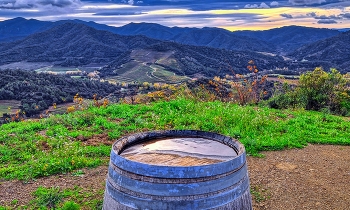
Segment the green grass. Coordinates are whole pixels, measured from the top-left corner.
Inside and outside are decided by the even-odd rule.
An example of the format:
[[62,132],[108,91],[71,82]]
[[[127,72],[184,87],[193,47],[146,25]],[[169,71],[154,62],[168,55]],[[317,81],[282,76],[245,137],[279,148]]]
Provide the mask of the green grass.
[[[237,138],[244,144],[249,155],[259,155],[259,152],[266,150],[279,150],[291,148],[301,148],[309,143],[350,145],[350,119],[317,112],[301,110],[276,110],[263,107],[249,106],[240,106],[235,104],[218,102],[200,102],[181,98],[170,102],[161,101],[146,105],[113,104],[106,107],[91,107],[87,110],[61,115],[55,115],[45,119],[5,124],[0,127],[0,179],[12,179],[29,180],[55,174],[72,172],[72,176],[84,176],[83,168],[108,164],[111,145],[88,146],[78,140],[78,137],[90,138],[97,134],[106,133],[111,143],[122,136],[131,133],[149,130],[178,129],[196,129],[215,132]],[[18,206],[18,200],[14,200],[4,206],[0,206],[0,209],[48,209],[54,207],[58,209],[101,209],[103,194],[103,186],[98,191],[76,187],[72,189],[49,188],[39,187],[33,193],[34,198],[24,206]],[[256,201],[260,202],[269,198],[268,191],[258,186],[252,186],[251,193]]]
[[39,186],[32,194],[34,198],[25,205],[18,206],[18,200],[13,200],[9,205],[5,206],[0,206],[0,210],[15,209],[28,209],[33,210],[40,209],[44,210],[48,209],[67,210],[74,210],[85,209],[98,210],[102,209],[102,199],[104,191],[102,190],[98,190],[84,189],[77,186],[73,188],[62,189],[59,187],[44,188],[46,187]]
[[260,151],[269,150],[280,150],[288,148],[301,148],[309,143],[350,145],[350,123],[348,119],[316,112],[300,110],[293,111],[287,110],[275,110],[267,108],[248,106],[243,107],[235,104],[216,102],[199,102],[183,99],[168,102],[157,102],[150,105],[138,105],[114,104],[104,108],[92,107],[86,111],[54,116],[46,119],[1,125],[0,138],[0,178],[11,179],[30,179],[60,173],[64,173],[87,167],[94,167],[108,163],[111,145],[87,146],[77,140],[78,135],[87,139],[97,134],[106,133],[112,142],[121,136],[130,133],[148,130],[177,129],[195,129],[216,132],[237,138],[244,144],[249,155],[258,155]]

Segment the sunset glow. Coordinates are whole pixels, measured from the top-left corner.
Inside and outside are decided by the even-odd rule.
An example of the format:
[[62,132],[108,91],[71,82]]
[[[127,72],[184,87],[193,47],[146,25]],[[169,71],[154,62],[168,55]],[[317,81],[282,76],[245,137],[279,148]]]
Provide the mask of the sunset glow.
[[[55,7],[51,5],[41,5],[37,3],[31,8],[23,3],[25,0],[18,1],[14,0],[12,4],[10,3],[5,4],[0,0],[0,20],[4,20],[20,16],[26,18],[34,18],[40,20],[48,20],[77,19],[115,26],[121,26],[133,22],[137,23],[142,22],[158,23],[166,26],[193,27],[218,27],[233,31],[236,30],[262,30],[285,26],[294,25],[323,28],[350,28],[350,1],[340,1],[336,3],[325,3],[321,5],[296,5],[289,3],[294,1],[264,2],[243,1],[241,2],[236,1],[219,3],[217,2],[208,4],[191,1],[187,4],[182,5],[169,3],[165,4],[142,3],[134,3],[137,1],[129,1],[125,3],[113,3],[109,1],[103,2],[68,0],[67,6],[63,5],[59,7]],[[16,8],[23,4],[23,8]],[[171,2],[161,0],[158,2]]]

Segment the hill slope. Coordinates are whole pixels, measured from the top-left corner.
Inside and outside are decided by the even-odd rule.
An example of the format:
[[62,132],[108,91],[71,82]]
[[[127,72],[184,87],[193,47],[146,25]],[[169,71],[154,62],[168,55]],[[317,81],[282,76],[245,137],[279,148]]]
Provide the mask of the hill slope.
[[117,29],[114,27],[96,23],[92,21],[88,22],[76,19],[72,20],[63,20],[55,22],[45,21],[41,21],[34,19],[28,19],[17,17],[17,18],[6,20],[0,22],[0,42],[9,42],[19,40],[36,33],[41,32],[66,23],[80,23],[92,27],[96,29],[114,32]]
[[190,28],[168,27],[152,23],[132,23],[119,27],[113,27],[93,22],[87,22],[79,20],[65,20],[54,22],[39,21],[31,19],[27,20],[23,18],[17,18],[0,22],[0,42],[12,41],[22,39],[27,36],[35,33],[44,31],[65,23],[79,23],[101,30],[109,31],[116,34],[125,35],[143,35],[151,38],[178,42],[184,44],[211,47],[232,50],[238,50],[262,52],[269,52],[285,54],[292,52],[303,45],[312,43],[316,41],[338,35],[340,32],[335,30],[314,28],[295,26],[289,26],[263,31],[238,31],[232,32],[219,28]]
[[236,50],[266,52],[274,52],[274,47],[263,41],[253,38],[242,36],[237,35],[229,31],[219,28],[192,28],[166,27],[158,24],[150,23],[131,23],[124,26],[117,28],[114,32],[119,34],[128,35],[144,35],[148,37],[164,40],[169,40],[184,44],[199,46],[204,46],[216,48],[232,50]]
[[46,31],[31,35],[22,40],[4,44],[0,46],[0,56],[2,57],[0,64],[5,64],[23,61],[32,62],[50,62],[56,65],[67,66],[80,66],[95,63],[107,65],[101,72],[107,73],[113,71],[123,65],[132,61],[130,55],[133,50],[145,49],[157,52],[170,52],[174,55],[169,57],[177,63],[176,68],[166,62],[157,62],[161,65],[169,70],[182,75],[191,75],[199,73],[205,76],[232,74],[232,67],[236,73],[247,73],[246,64],[253,59],[261,70],[282,67],[286,65],[281,56],[275,56],[265,55],[253,52],[231,51],[206,47],[184,45],[172,42],[167,42],[149,38],[142,36],[125,36],[114,34],[110,32],[97,30],[82,24],[74,23],[67,23],[57,26]]
[[312,43],[321,40],[338,35],[338,34],[342,33],[336,30],[315,28],[298,26],[284,26],[286,27],[277,28],[264,31],[238,31],[233,33],[237,35],[250,37],[264,41],[270,44],[274,44],[276,47],[276,51],[285,54],[291,52],[304,45]]
[[321,61],[327,61],[334,64],[334,66],[343,69],[348,69],[350,62],[349,57],[350,59],[350,31],[340,34],[340,35],[323,40],[304,46],[298,49],[292,53],[290,55],[300,60],[304,59],[308,60]]
[[64,63],[68,65],[73,61],[72,65],[78,65],[96,62],[109,62],[115,59],[124,52],[134,48],[148,46],[159,41],[144,37],[136,36],[121,36],[105,31],[100,31],[82,24],[72,23],[66,23],[50,29],[46,31],[31,35],[22,40],[10,43],[6,43],[0,46],[1,51],[0,56],[3,58],[0,63],[8,63],[21,61],[25,60],[31,62],[57,62]]

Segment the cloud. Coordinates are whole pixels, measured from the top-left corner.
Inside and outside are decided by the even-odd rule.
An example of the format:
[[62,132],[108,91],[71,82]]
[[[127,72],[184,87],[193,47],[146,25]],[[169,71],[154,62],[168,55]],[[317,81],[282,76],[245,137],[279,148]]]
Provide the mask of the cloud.
[[350,13],[347,13],[339,15],[346,19],[350,19]]
[[271,8],[265,3],[263,2],[261,3],[259,8]]
[[308,5],[321,4],[327,2],[324,0],[289,0],[289,3],[293,5]]
[[132,12],[116,11],[108,11],[106,12],[99,12],[92,14],[95,16],[123,16],[138,15],[146,14],[148,13],[140,12]]
[[279,5],[280,4],[276,1],[272,1],[270,4],[270,7],[278,7]]
[[314,12],[310,12],[312,13],[308,13],[307,16],[316,17],[318,15]]
[[346,20],[350,15],[350,14],[344,13],[346,14],[332,15],[328,15],[330,16],[324,15],[318,15],[314,12],[310,12],[312,13],[308,13],[307,16],[310,16],[314,18],[314,19],[321,20],[337,20],[345,18]]
[[128,0],[128,4],[133,5],[134,3],[134,1],[132,0]]
[[317,22],[319,24],[337,24],[337,21],[330,19],[322,19]]
[[280,14],[281,17],[285,17],[286,18],[291,19],[294,17],[292,15],[284,13],[285,14]]
[[61,8],[72,7],[78,7],[82,4],[80,0],[10,0],[6,1],[0,1],[0,8],[11,9],[31,8],[37,8],[46,7],[44,8],[53,7]]
[[312,16],[316,19],[341,19],[341,17],[339,16],[331,15],[329,16],[323,15],[319,16]]
[[262,2],[260,5],[260,6],[256,4],[249,4],[245,5],[245,7],[243,8],[248,9],[253,9],[262,8],[267,9],[265,8],[270,8],[266,3]]

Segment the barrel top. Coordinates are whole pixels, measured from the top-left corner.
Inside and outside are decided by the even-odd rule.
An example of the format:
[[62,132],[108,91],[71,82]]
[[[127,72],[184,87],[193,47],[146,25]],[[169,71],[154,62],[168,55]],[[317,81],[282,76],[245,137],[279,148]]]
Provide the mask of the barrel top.
[[220,142],[201,137],[170,137],[166,138],[156,139],[146,141],[126,147],[120,154],[123,157],[133,161],[156,165],[171,166],[190,166],[207,165],[227,161],[232,159],[237,156],[237,152],[232,148]]
[[[151,177],[166,178],[185,178],[206,177],[218,175],[239,169],[245,164],[246,160],[245,149],[243,145],[235,139],[233,138],[215,133],[195,130],[166,130],[164,131],[155,131],[138,133],[120,138],[113,144],[111,153],[110,166],[112,167],[116,167],[120,170],[142,175]],[[233,150],[234,157],[214,163],[204,163],[201,165],[196,164],[190,165],[183,164],[167,165],[159,165],[152,163],[144,163],[139,160],[134,160],[123,157],[122,153],[132,146],[139,144],[148,144],[146,142],[168,139],[178,138],[197,138],[197,140],[201,138],[213,141],[228,147]],[[198,153],[194,158],[201,155]],[[192,162],[187,160],[186,162]]]

